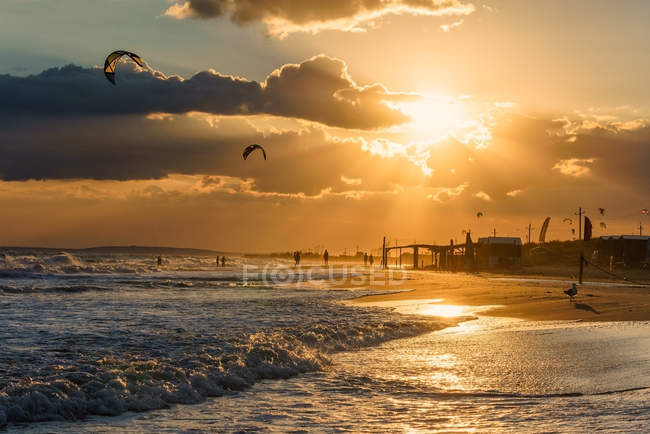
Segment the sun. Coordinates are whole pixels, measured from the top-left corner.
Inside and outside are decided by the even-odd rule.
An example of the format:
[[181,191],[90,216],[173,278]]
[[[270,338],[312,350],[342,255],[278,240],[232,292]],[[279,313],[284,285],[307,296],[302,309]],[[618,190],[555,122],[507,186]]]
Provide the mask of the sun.
[[453,135],[467,126],[467,124],[471,119],[467,111],[466,104],[463,97],[452,97],[425,95],[415,101],[403,103],[401,107],[402,111],[411,118],[411,122],[404,125],[410,141],[425,143],[433,143]]

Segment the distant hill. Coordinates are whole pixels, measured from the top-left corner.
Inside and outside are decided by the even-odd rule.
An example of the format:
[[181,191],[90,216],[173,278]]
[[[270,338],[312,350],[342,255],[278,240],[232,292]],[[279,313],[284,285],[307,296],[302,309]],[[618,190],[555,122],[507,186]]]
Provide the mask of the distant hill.
[[0,247],[0,251],[4,252],[23,253],[32,253],[36,252],[49,253],[57,253],[63,251],[73,254],[115,254],[138,255],[155,255],[178,256],[182,255],[203,256],[211,256],[227,252],[213,251],[215,250],[186,248],[166,247],[136,246],[102,246],[80,249],[58,248],[20,247]]

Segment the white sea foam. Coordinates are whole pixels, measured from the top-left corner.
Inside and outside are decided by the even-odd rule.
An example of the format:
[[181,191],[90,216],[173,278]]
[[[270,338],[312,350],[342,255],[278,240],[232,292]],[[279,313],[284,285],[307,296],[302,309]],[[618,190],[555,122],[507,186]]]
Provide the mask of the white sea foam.
[[[128,411],[141,411],[163,408],[173,404],[196,404],[208,397],[245,389],[262,379],[286,379],[302,373],[329,368],[331,353],[376,345],[389,340],[417,335],[444,327],[442,323],[428,317],[406,316],[379,309],[364,309],[341,305],[338,300],[351,296],[344,292],[327,290],[317,285],[301,285],[305,281],[346,277],[342,272],[316,268],[309,275],[288,267],[286,261],[277,261],[290,277],[277,285],[258,276],[244,277],[236,267],[216,267],[211,258],[172,257],[159,269],[151,257],[77,257],[64,252],[55,254],[0,255],[0,270],[5,273],[0,279],[0,319],[0,341],[4,343],[0,358],[0,424],[82,419],[89,415],[115,416]],[[244,258],[231,258],[232,264],[243,264]]]

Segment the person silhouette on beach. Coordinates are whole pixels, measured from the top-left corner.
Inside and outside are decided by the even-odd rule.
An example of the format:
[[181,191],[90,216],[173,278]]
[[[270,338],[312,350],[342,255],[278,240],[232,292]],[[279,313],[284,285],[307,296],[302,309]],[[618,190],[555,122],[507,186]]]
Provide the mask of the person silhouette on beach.
[[162,258],[163,257],[159,256],[157,258],[157,266],[159,266],[159,268],[162,264]]
[[374,258],[372,254],[370,254],[368,260],[371,267],[373,266],[374,262]]
[[324,262],[326,266],[328,265],[329,255],[329,254],[326,248],[323,254],[323,256]]
[[367,253],[364,253],[363,257],[364,265],[365,266],[369,265],[368,264],[368,260],[369,258]]
[[226,259],[225,255],[221,257],[221,266],[224,267],[225,267],[226,263]]
[[220,258],[217,254],[216,259],[216,263],[218,267],[220,260]]
[[298,266],[300,263],[300,256],[301,256],[299,251],[295,251],[293,257],[294,255],[295,266]]

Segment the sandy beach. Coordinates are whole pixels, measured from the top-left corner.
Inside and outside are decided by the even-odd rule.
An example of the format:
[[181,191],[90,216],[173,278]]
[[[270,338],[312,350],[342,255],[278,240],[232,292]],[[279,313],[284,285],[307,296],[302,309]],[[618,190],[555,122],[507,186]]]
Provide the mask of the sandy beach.
[[632,321],[650,321],[650,286],[593,280],[586,280],[579,288],[579,292],[574,303],[562,292],[571,285],[572,281],[561,277],[506,275],[483,273],[475,274],[418,271],[408,272],[408,279],[387,279],[388,274],[375,273],[375,282],[369,287],[377,292],[400,291],[391,293],[361,297],[353,301],[354,304],[364,306],[378,305],[383,306],[402,303],[409,300],[416,300],[424,302],[477,307],[482,306],[491,307],[481,313],[488,316],[517,318],[529,320]]

